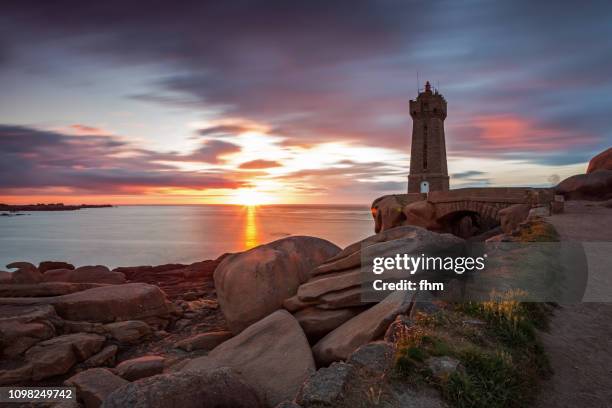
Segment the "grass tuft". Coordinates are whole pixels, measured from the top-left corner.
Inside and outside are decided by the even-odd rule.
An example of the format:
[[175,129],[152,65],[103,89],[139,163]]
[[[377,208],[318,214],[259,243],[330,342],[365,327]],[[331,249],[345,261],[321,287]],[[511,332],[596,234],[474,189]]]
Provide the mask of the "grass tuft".
[[521,377],[506,354],[502,353],[490,355],[475,349],[462,353],[461,360],[465,369],[452,374],[442,388],[443,394],[446,400],[456,407],[487,407],[491,408],[504,407],[518,407],[526,405],[522,391]]

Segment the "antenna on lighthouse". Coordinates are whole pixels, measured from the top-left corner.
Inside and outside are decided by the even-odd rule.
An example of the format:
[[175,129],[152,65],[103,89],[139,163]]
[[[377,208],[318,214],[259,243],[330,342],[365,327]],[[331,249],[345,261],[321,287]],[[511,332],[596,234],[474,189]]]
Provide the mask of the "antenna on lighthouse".
[[419,94],[420,89],[419,74],[418,70],[417,69],[416,75],[417,95]]

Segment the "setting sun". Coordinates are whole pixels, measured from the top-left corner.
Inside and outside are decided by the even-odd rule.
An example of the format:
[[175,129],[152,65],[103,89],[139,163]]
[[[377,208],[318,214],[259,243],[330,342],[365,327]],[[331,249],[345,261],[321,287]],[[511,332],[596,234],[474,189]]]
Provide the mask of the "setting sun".
[[232,196],[231,203],[239,205],[251,206],[269,204],[272,202],[272,197],[263,192],[252,189],[238,189]]

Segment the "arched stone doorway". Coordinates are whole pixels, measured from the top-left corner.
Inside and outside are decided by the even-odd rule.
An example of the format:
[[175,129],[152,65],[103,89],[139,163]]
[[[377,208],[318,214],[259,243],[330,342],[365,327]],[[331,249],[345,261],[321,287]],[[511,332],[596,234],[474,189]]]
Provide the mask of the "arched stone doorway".
[[444,216],[439,218],[438,222],[442,228],[443,233],[444,231],[465,239],[482,234],[498,226],[499,222],[495,219],[484,216],[478,212],[469,210],[460,210],[449,213]]

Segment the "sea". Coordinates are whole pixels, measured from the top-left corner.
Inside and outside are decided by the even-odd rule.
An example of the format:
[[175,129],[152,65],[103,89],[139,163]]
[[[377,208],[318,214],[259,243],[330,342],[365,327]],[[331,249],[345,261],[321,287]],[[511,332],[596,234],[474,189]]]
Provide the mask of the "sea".
[[215,258],[226,252],[237,252],[292,235],[307,235],[325,239],[343,247],[374,234],[374,223],[368,207],[361,206],[319,205],[276,205],[254,206],[219,205],[184,205],[180,206],[120,206],[109,208],[95,208],[72,211],[26,212],[18,216],[0,216],[0,271],[6,264],[16,261],[27,261],[35,264],[47,260],[67,261],[77,266],[88,265],[105,265],[111,268],[122,266],[155,265],[170,263],[190,263]]

